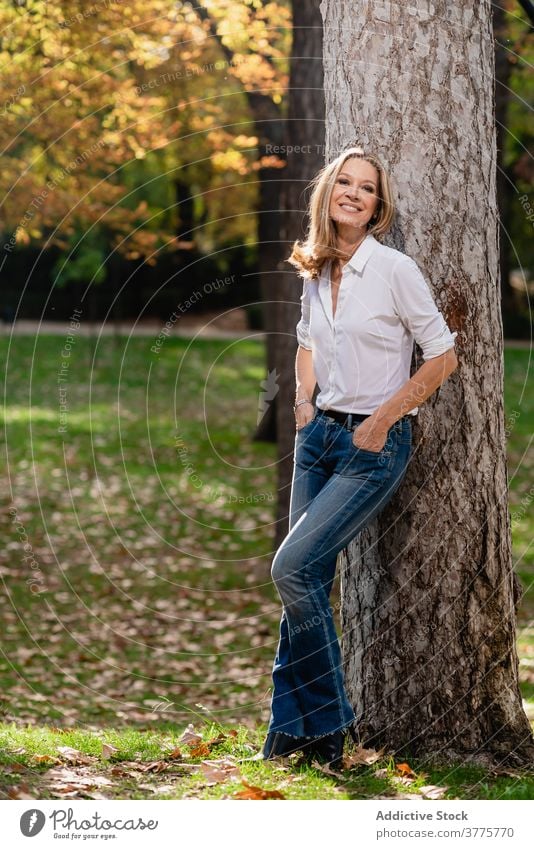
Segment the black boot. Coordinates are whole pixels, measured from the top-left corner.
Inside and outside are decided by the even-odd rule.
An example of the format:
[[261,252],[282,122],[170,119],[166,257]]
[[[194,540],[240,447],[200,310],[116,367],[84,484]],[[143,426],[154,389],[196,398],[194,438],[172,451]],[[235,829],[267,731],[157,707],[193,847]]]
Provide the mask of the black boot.
[[357,743],[357,733],[352,725],[329,734],[316,738],[312,738],[307,748],[307,753],[310,757],[314,757],[319,761],[324,763],[332,769],[338,769],[342,766],[344,746],[348,734],[350,734],[354,742]]
[[297,751],[306,751],[310,742],[310,738],[302,737],[292,737],[280,732],[273,731],[268,733],[263,749],[263,759],[271,759],[275,757],[281,756],[285,757]]

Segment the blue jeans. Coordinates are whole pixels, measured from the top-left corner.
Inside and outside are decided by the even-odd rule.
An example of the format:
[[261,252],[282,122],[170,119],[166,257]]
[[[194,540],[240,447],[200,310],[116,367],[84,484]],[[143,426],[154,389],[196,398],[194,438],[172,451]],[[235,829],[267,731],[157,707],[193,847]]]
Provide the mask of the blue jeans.
[[329,598],[336,570],[337,555],[384,507],[399,486],[407,468],[412,451],[411,416],[406,415],[390,428],[383,449],[378,452],[358,448],[352,443],[353,431],[367,416],[353,414],[351,427],[342,424],[316,407],[314,418],[298,431],[295,438],[294,465],[290,505],[289,532],[273,558],[271,573],[283,605],[278,646],[272,670],[273,686],[269,732],[278,731],[294,737],[316,737],[331,733],[352,724],[356,718],[344,688],[341,653]]

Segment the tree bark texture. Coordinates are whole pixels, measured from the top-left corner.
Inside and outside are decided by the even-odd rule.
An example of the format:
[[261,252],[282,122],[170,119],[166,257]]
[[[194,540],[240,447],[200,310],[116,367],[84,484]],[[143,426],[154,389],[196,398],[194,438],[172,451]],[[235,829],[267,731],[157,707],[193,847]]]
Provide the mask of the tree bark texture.
[[452,331],[457,329],[456,349],[460,365],[442,388],[421,405],[413,428],[414,450],[407,474],[392,501],[340,556],[342,596],[341,623],[346,680],[364,744],[433,759],[467,759],[481,763],[533,763],[534,739],[521,703],[515,642],[516,610],[521,590],[512,565],[503,397],[503,346],[500,301],[494,93],[494,48],[490,0],[478,3],[417,0],[407,5],[376,0],[323,0],[327,160],[354,142],[378,154],[390,169],[398,208],[395,225],[385,242],[413,257],[421,268]]

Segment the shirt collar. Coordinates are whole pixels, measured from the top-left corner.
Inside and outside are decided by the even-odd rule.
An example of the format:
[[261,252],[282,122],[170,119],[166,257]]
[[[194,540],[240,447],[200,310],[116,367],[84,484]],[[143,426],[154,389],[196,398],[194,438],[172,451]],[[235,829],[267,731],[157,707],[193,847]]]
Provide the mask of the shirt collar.
[[347,261],[346,265],[351,267],[352,271],[362,272],[377,243],[377,241],[372,234],[368,234],[360,245],[356,249],[351,258]]

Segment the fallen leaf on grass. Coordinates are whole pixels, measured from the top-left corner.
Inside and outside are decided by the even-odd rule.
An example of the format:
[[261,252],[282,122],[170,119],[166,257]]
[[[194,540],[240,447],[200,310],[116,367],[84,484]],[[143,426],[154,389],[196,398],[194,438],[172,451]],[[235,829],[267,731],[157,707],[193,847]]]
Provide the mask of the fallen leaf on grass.
[[28,771],[28,767],[20,763],[15,763],[11,764],[2,766],[2,773],[20,773]]
[[339,778],[341,774],[341,770],[335,770],[326,764],[320,762],[316,760],[312,760],[311,766],[324,774],[328,776],[333,776]]
[[207,782],[208,786],[225,782],[231,779],[241,779],[241,775],[235,763],[226,758],[213,761],[203,761],[200,766],[203,774]]
[[90,764],[96,761],[96,757],[86,755],[80,751],[68,746],[56,746],[57,750],[63,757],[67,761],[75,765],[85,765]]
[[167,758],[172,759],[180,759],[182,758],[182,754],[181,750],[177,747],[176,747],[166,755]]
[[192,723],[190,723],[179,738],[179,742],[190,745],[196,745],[202,742],[202,737],[196,732]]
[[395,766],[395,771],[400,775],[404,777],[416,778],[416,775],[411,768],[408,763],[397,763]]
[[438,799],[442,798],[445,793],[448,789],[448,786],[425,785],[420,787],[419,790],[423,798],[432,799]]
[[32,794],[28,784],[26,783],[21,783],[21,784],[10,787],[7,792],[8,798],[15,800],[33,799],[38,798]]
[[46,774],[47,785],[58,794],[69,796],[73,793],[78,793],[89,788],[112,785],[112,781],[104,776],[89,773],[87,770],[76,771],[68,767],[59,767],[49,770]]
[[367,749],[358,746],[354,750],[352,754],[344,757],[343,762],[344,768],[349,769],[354,766],[359,765],[369,765],[374,763],[382,757],[385,750],[384,747],[378,751],[371,749]]
[[119,749],[108,743],[103,743],[102,748],[102,757],[106,759],[119,752]]
[[38,764],[44,763],[57,764],[61,764],[61,760],[59,758],[53,757],[47,754],[33,756],[33,761]]
[[208,741],[206,741],[206,745],[210,747],[217,745],[223,742],[227,739],[226,735],[222,733],[219,733],[218,736]]
[[261,787],[250,785],[242,779],[242,784],[246,789],[242,791],[235,791],[232,796],[237,799],[257,800],[276,799],[285,799],[285,796],[277,790],[266,790]]
[[136,768],[143,772],[150,772],[157,773],[162,772],[168,768],[169,764],[164,760],[160,760],[151,762],[147,763],[139,763]]
[[194,745],[189,744],[190,746],[190,753],[192,757],[200,757],[204,758],[210,755],[211,752],[210,749],[206,743],[201,742],[200,744]]
[[142,790],[146,790],[153,793],[169,793],[175,791],[175,786],[171,784],[165,785],[161,785],[157,784],[153,785],[149,784],[138,784],[137,788]]

